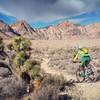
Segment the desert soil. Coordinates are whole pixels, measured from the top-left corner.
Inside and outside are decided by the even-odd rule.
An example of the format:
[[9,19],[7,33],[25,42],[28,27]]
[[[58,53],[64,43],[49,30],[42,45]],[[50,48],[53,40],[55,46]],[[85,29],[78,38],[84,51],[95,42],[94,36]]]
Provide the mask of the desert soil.
[[[87,47],[92,48],[95,50],[97,49],[94,49],[100,47],[100,39],[91,39],[85,40],[87,39],[81,40],[77,40],[77,39],[75,40],[51,40],[47,41],[43,40],[36,41],[32,41],[32,47],[36,49],[37,47],[37,49],[42,50],[46,48],[49,49],[56,51],[56,53],[58,52],[57,49],[68,48],[73,48],[76,44],[80,44],[79,45]],[[78,100],[100,100],[100,82],[95,82],[97,83],[75,83],[75,87],[68,91],[69,95],[71,95],[76,100],[80,99]],[[48,65],[50,58],[51,60],[54,56],[51,56],[51,59],[50,57],[48,53],[46,51],[42,57],[42,61],[43,59],[41,66],[41,67],[45,72],[55,76],[56,75],[63,75],[66,80],[70,80],[71,79],[76,80],[75,74],[70,74],[68,73],[64,70],[58,69],[60,68],[56,69],[54,67],[50,67],[50,65]],[[99,55],[98,53],[94,51],[94,52],[91,53],[91,55],[97,55],[92,57],[97,58],[94,60],[98,61],[96,60],[100,60],[100,58],[96,56]],[[58,56],[58,58],[56,60],[58,59],[59,60],[61,56]],[[62,58],[65,59],[67,58]],[[55,60],[54,58],[53,60]],[[73,70],[72,68],[71,70]]]
[[100,39],[69,39],[67,40],[37,40],[39,41],[33,40],[32,43],[32,47],[35,48],[47,48],[45,47],[50,48],[54,49],[53,48],[55,49],[58,48],[66,48],[76,46],[77,44],[81,46],[91,47],[96,46],[100,46]]
[[[75,73],[75,72],[78,67],[75,67],[79,65],[75,64],[72,64],[72,62],[70,62],[72,58],[71,59],[72,51],[73,47],[77,45],[88,47],[92,50],[90,50],[90,54],[91,54],[93,59],[98,65],[98,69],[100,69],[100,39],[79,39],[75,38],[77,39],[61,40],[32,40],[32,45],[33,51],[32,56],[33,54],[33,58],[38,59],[42,62],[41,64],[41,68],[46,72],[44,73],[48,73],[54,76],[57,75],[63,75],[66,80],[70,80],[71,79],[76,80]],[[69,95],[70,95],[74,98],[76,98],[72,100],[100,100],[100,82],[95,82],[97,83],[75,83],[75,87],[68,91]],[[6,43],[10,43],[6,40],[5,41]],[[63,69],[61,68],[62,66],[63,68]]]
[[[74,87],[67,91],[69,92],[66,94],[69,94],[72,98],[73,96],[73,100],[78,100],[76,99],[81,100],[100,100],[100,82],[95,82],[97,83],[75,83],[75,87]],[[67,73],[61,70],[54,69],[49,67],[48,65],[49,59],[48,58],[44,58],[43,60],[43,64],[42,62],[41,67],[45,72],[50,74],[54,76],[56,75],[61,76],[59,75],[63,75],[66,80],[69,81],[71,79],[76,81],[76,79],[75,75],[70,75]]]

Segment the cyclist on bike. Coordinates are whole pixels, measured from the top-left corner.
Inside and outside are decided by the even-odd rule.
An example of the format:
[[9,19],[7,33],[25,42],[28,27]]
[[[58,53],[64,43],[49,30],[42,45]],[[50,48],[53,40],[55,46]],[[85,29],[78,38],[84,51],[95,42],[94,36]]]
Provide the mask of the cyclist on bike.
[[82,69],[81,75],[84,76],[85,74],[84,69],[85,71],[84,67],[86,66],[87,67],[91,59],[90,55],[89,54],[88,48],[82,47],[77,47],[75,50],[73,60],[73,62],[77,62],[78,58],[80,60]]

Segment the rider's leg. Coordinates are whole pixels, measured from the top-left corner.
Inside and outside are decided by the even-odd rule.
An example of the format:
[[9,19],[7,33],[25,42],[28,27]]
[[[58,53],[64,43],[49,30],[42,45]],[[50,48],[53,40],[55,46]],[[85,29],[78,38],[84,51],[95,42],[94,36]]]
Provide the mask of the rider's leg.
[[85,68],[85,77],[88,77],[89,73],[88,72],[88,68],[87,68],[90,61],[90,57],[88,56],[84,56],[83,59],[84,64]]
[[81,69],[80,74],[82,77],[85,77],[85,70],[83,62],[81,60],[81,64],[80,71]]
[[89,63],[90,59],[90,57],[83,56],[81,59],[81,66],[83,70],[82,75],[82,76],[87,77],[88,77],[87,67]]
[[86,56],[85,59],[84,63],[85,61],[85,66],[88,67],[88,63],[89,64],[91,59],[90,56]]

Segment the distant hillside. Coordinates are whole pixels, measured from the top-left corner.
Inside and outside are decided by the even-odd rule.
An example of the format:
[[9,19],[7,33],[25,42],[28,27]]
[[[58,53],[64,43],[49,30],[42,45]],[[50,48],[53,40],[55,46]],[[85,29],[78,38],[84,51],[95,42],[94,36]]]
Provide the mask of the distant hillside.
[[100,35],[100,28],[99,30],[100,23],[96,23],[85,26],[77,25],[79,24],[74,24],[68,21],[66,21],[62,22],[57,25],[49,26],[45,28],[35,29],[32,28],[27,22],[22,20],[23,21],[18,21],[10,26],[12,27],[12,28],[22,36],[28,38],[32,39],[47,40],[59,40],[63,39],[61,40],[65,39],[65,40],[69,38],[75,38],[73,37],[78,38],[78,37],[81,38],[98,38]]
[[68,21],[64,21],[56,25],[45,27],[47,28],[34,29],[25,21],[23,20],[19,20],[21,21],[18,21],[9,26],[9,25],[5,23],[2,21],[0,21],[0,36],[5,37],[3,38],[8,38],[18,35],[24,36],[23,37],[35,40],[66,40],[70,38],[100,38],[100,23],[95,23],[84,26],[82,26],[78,24],[74,24]]

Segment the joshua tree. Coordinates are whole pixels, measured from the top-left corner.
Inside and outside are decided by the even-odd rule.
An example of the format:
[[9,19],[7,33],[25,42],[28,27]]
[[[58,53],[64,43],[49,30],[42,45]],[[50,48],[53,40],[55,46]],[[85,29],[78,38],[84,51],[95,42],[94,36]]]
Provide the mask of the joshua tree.
[[39,73],[40,69],[40,64],[38,62],[31,59],[30,56],[31,52],[30,54],[31,43],[30,40],[27,39],[22,37],[17,37],[13,38],[11,42],[8,46],[8,48],[12,51],[14,51],[14,54],[12,56],[12,64],[15,69],[18,68],[19,68],[20,74],[24,71],[24,72],[31,73],[30,76],[34,77],[35,76]]

